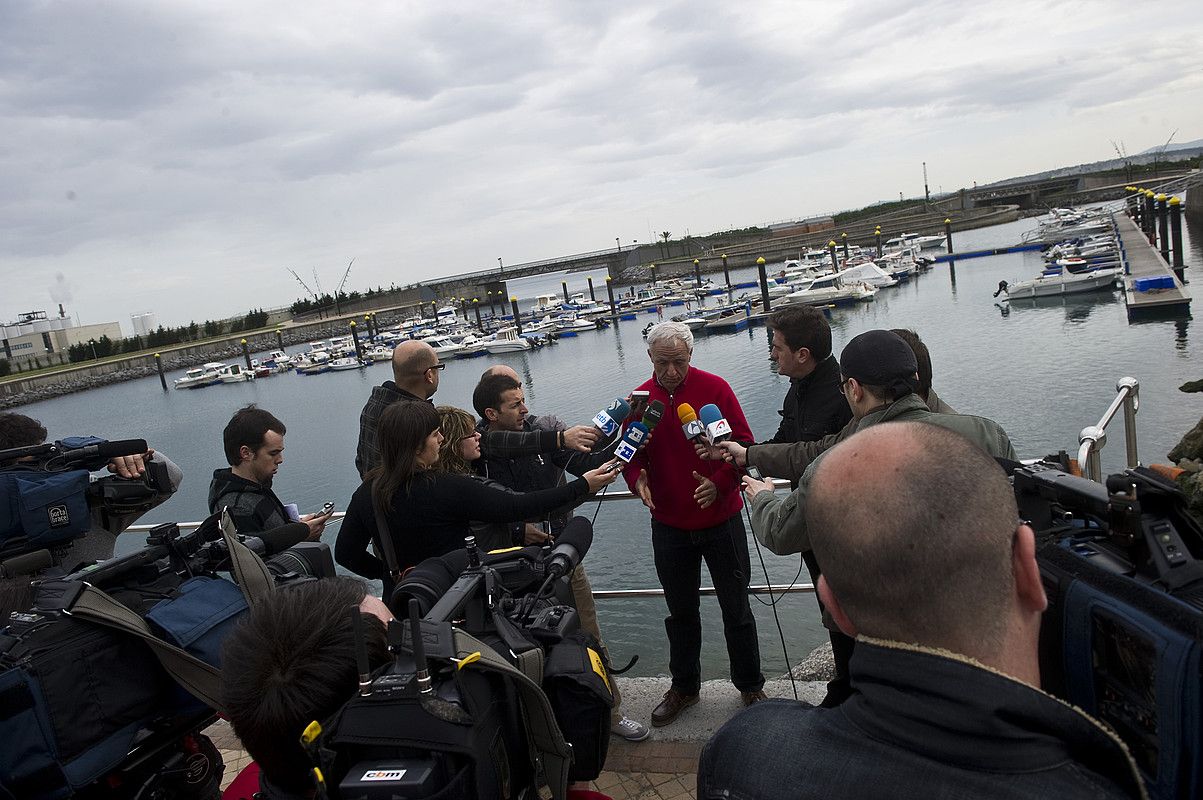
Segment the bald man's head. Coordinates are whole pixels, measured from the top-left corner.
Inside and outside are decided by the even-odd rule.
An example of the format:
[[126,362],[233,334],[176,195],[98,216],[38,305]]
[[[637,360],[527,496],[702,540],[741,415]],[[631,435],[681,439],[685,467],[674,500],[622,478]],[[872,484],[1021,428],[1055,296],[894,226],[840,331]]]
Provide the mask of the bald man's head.
[[490,367],[482,374],[482,378],[498,375],[503,375],[521,383],[521,379],[516,371],[508,365],[499,364]]
[[1003,646],[1016,609],[1012,548],[1019,515],[1009,481],[995,461],[972,442],[946,428],[915,422],[877,424],[855,435],[827,453],[810,484],[805,513],[815,555],[837,604],[859,633],[879,638],[943,648],[985,659]]
[[399,343],[393,351],[392,362],[394,381],[397,385],[417,395],[428,398],[433,395],[438,382],[437,370],[430,369],[439,363],[439,359],[433,348],[427,342],[411,340]]

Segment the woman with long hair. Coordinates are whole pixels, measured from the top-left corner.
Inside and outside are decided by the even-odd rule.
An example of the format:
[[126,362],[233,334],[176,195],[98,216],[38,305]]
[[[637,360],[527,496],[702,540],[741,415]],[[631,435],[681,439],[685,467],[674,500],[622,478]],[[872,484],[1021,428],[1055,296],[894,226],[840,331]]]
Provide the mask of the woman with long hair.
[[436,470],[444,438],[437,410],[426,402],[397,402],[387,408],[380,418],[378,440],[382,462],[367,475],[352,497],[336,541],[335,556],[337,563],[366,578],[384,578],[386,593],[392,588],[388,567],[366,549],[379,532],[390,537],[400,571],[426,560],[461,548],[465,537],[471,534],[470,520],[502,523],[534,517],[579,500],[613,482],[619,474],[605,466],[586,473],[583,477],[555,488],[520,494],[490,486],[465,474]]

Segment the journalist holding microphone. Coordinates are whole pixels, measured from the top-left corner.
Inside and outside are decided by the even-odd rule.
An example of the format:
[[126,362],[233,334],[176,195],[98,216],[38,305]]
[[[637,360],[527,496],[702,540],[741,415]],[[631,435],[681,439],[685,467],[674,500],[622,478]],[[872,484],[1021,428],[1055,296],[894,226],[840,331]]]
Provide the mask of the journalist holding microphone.
[[[636,389],[649,391],[649,400],[663,403],[663,419],[623,472],[628,484],[650,510],[654,561],[669,612],[665,624],[670,650],[671,688],[651,714],[653,726],[670,725],[685,708],[697,703],[700,686],[701,624],[699,610],[701,563],[705,559],[721,608],[732,679],[747,706],[764,698],[756,625],[746,596],[750,572],[747,538],[741,516],[740,475],[730,463],[700,460],[688,436],[707,428],[720,437],[729,428],[731,438],[748,443],[754,439],[731,387],[718,376],[690,366],[694,338],[686,325],[667,321],[653,327],[646,338],[654,376]],[[707,411],[699,416],[711,425],[680,425],[682,405]]]
[[[617,475],[603,468],[590,471],[577,480],[547,490],[518,494],[487,486],[468,476],[435,471],[443,438],[438,411],[427,403],[395,403],[386,408],[380,419],[379,442],[381,463],[370,471],[352,497],[335,545],[336,562],[365,578],[383,578],[386,599],[398,573],[425,560],[463,547],[465,537],[471,534],[470,521],[507,522],[538,516],[570,503],[613,482]],[[366,550],[368,543],[374,541],[391,564],[385,564]]]

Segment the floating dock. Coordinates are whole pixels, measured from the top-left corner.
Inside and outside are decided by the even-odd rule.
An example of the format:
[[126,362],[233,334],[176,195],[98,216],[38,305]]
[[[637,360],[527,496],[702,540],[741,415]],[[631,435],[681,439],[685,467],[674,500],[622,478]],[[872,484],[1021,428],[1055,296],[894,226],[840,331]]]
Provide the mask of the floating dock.
[[1191,296],[1160,253],[1149,243],[1145,235],[1131,218],[1123,214],[1115,214],[1113,218],[1120,245],[1120,253],[1124,268],[1123,279],[1127,309],[1129,318],[1153,314],[1165,315],[1179,313],[1188,316]]
[[1041,250],[1049,245],[1041,243],[1025,243],[1007,247],[939,254],[934,257],[935,262],[946,262],[1026,251]]

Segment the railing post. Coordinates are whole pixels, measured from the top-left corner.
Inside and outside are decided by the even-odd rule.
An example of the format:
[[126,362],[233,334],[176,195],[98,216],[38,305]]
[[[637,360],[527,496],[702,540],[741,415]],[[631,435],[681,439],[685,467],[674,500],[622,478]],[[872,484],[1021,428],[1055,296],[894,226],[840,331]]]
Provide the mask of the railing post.
[[1157,206],[1158,238],[1159,250],[1163,259],[1168,263],[1170,258],[1169,245],[1168,222],[1167,195],[1163,194],[1158,194],[1155,199]]
[[1172,197],[1169,201],[1169,223],[1172,248],[1172,267],[1180,282],[1185,283],[1183,246],[1182,221],[1182,210],[1181,200],[1177,197]]
[[1103,428],[1096,426],[1088,426],[1082,430],[1079,436],[1079,463],[1085,477],[1098,482],[1102,480],[1100,450],[1106,444],[1106,432]]
[[1123,404],[1127,464],[1129,468],[1134,468],[1139,465],[1137,436],[1136,429],[1136,415],[1139,408],[1139,383],[1134,377],[1125,377],[1117,381],[1116,390],[1125,394]]

